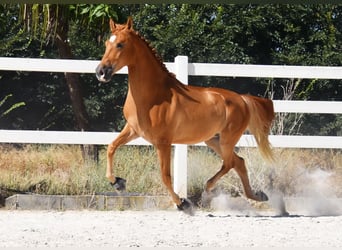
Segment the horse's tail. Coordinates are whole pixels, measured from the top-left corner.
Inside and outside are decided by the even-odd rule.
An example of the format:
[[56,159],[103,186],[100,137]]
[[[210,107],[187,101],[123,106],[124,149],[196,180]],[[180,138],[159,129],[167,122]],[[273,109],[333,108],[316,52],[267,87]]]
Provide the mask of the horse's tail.
[[248,130],[253,134],[256,141],[259,149],[262,155],[266,160],[270,161],[274,160],[270,143],[268,137],[274,117],[275,117],[274,112],[273,104],[272,100],[267,99],[253,96],[249,95],[242,95],[243,99],[247,105],[250,115],[250,120],[248,126]]

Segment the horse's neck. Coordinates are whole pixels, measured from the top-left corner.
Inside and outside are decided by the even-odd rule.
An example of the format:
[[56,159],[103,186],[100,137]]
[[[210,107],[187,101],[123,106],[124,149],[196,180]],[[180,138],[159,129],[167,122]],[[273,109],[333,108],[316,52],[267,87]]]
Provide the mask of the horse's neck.
[[141,100],[142,102],[146,103],[149,101],[153,101],[154,97],[160,99],[160,97],[167,93],[169,89],[168,86],[174,81],[170,81],[170,73],[166,71],[158,60],[153,53],[146,48],[146,51],[140,50],[139,54],[137,57],[136,64],[128,66],[129,90],[133,98],[137,101]]
[[157,63],[153,64],[154,63],[147,63],[148,66],[144,65],[136,64],[138,65],[130,66],[128,68],[128,75],[129,81],[132,87],[135,87],[141,89],[141,88],[152,87],[158,88],[158,86],[162,84],[162,79],[166,77],[167,73],[162,70]]
[[139,106],[145,106],[145,107],[153,105],[159,102],[159,100],[164,99],[168,96],[170,92],[170,88],[168,88],[169,84],[168,83],[168,75],[164,72],[156,72],[154,75],[146,74],[140,72],[136,72],[131,75],[129,71],[129,92],[130,98],[134,98],[134,103]]

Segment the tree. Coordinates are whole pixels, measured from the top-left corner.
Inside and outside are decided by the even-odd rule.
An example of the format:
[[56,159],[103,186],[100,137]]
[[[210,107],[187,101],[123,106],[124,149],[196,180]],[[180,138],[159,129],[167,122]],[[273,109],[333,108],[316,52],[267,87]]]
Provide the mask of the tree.
[[[74,57],[69,41],[69,29],[71,20],[76,20],[83,24],[94,24],[96,19],[104,24],[103,20],[117,14],[107,5],[86,5],[86,4],[75,6],[76,5],[44,4],[25,4],[21,6],[21,17],[26,29],[31,31],[33,36],[39,35],[42,43],[47,43],[51,42],[55,44],[58,50],[58,53],[61,59],[73,59]],[[89,117],[84,103],[82,90],[81,79],[79,75],[74,73],[65,73],[65,78],[69,91],[73,111],[78,129],[83,130],[91,130],[91,127],[89,123]],[[89,145],[83,145],[84,156],[86,160],[90,157],[97,161],[98,155],[96,147]]]
[[[10,101],[17,102],[25,100],[26,106],[9,114],[0,121],[1,128],[12,129],[68,130],[79,129],[75,120],[69,95],[69,90],[63,73],[28,72],[10,71],[2,71],[0,78],[0,90],[2,97],[14,93]],[[122,108],[125,99],[127,75],[117,75],[111,84],[103,85],[99,84],[94,74],[79,74],[82,90],[84,105],[89,118],[88,122],[91,126],[91,130],[102,131],[117,131],[121,129],[123,123]],[[18,22],[19,5],[7,4],[9,5],[1,5],[0,23],[4,25],[0,26],[0,56],[40,58],[56,58],[60,57],[54,40],[43,39],[39,30],[43,25],[43,20],[37,27],[37,31],[23,29],[23,22]],[[95,5],[84,4],[80,5],[68,6],[77,14],[72,14],[69,21],[68,43],[75,59],[96,60],[100,59],[104,50],[104,44],[108,31],[108,17],[91,17],[95,12],[97,16],[109,5]],[[119,15],[117,20],[126,21],[126,16]],[[116,6],[110,6],[112,12],[116,11]],[[94,20],[91,24],[88,19]]]

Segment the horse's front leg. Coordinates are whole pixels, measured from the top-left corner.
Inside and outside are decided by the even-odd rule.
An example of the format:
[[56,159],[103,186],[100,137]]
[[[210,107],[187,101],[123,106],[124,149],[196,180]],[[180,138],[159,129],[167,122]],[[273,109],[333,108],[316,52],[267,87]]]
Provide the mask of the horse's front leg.
[[115,152],[118,147],[125,144],[134,139],[138,137],[138,136],[134,130],[126,123],[125,127],[123,129],[118,136],[113,142],[108,145],[107,150],[107,163],[106,176],[110,182],[110,184],[120,191],[125,189],[125,183],[127,181],[119,177],[115,177],[113,173],[112,165],[113,163],[113,156]]
[[171,155],[171,145],[169,144],[158,144],[160,145],[156,145],[157,152],[160,164],[162,180],[164,184],[167,188],[171,196],[173,201],[177,206],[178,209],[183,211],[188,214],[193,215],[194,213],[192,202],[185,198],[181,198],[174,192],[171,179],[170,167]]

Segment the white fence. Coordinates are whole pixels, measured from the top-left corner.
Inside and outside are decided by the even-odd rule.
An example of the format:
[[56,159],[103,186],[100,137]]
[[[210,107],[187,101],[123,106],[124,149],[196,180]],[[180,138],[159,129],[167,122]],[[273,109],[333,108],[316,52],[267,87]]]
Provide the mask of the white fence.
[[[255,65],[216,64],[188,63],[187,57],[183,56],[177,56],[174,63],[165,63],[168,69],[176,74],[177,78],[187,85],[188,75],[201,76],[255,77],[280,78],[298,78],[321,79],[342,79],[342,67],[291,66]],[[109,144],[119,133],[103,132],[39,131],[4,130],[0,130],[0,143],[38,143],[61,144]],[[24,71],[57,72],[89,73],[94,74],[94,81],[97,81],[95,77],[95,69],[100,61],[47,59],[13,58],[0,58],[0,70],[7,71]],[[318,148],[342,148],[342,137],[336,136],[296,136],[270,135],[270,141],[273,147]],[[286,101],[274,100],[274,104],[275,112],[310,113],[325,113],[342,114],[342,101],[336,101],[332,102],[324,101]],[[187,145],[175,145],[174,170],[174,187],[175,191],[186,197],[187,177]],[[255,139],[249,135],[243,135],[237,145],[240,147],[256,147]],[[144,140],[140,138],[128,143],[128,145],[150,145]],[[117,74],[127,74],[127,68],[123,68]],[[195,144],[200,146],[205,144]]]

